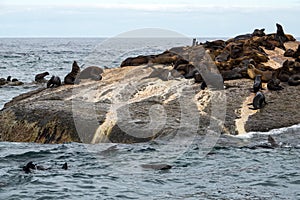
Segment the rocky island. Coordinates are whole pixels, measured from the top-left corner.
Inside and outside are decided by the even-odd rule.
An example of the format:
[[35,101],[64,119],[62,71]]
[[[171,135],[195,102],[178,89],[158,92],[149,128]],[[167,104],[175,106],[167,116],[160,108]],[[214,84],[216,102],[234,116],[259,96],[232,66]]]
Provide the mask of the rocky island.
[[[209,129],[225,134],[243,134],[253,131],[267,131],[300,123],[300,106],[297,100],[300,94],[300,44],[291,34],[285,34],[281,25],[277,24],[277,32],[272,34],[265,34],[264,29],[255,29],[252,33],[238,36],[225,41],[221,40],[211,41],[184,47],[175,47],[157,55],[144,55],[128,58],[121,63],[119,68],[96,70],[98,74],[94,73],[96,68],[80,72],[86,76],[82,79],[79,72],[73,84],[64,84],[58,87],[48,88],[42,88],[16,97],[6,104],[0,112],[0,141],[51,143],[75,142],[94,143],[104,142],[125,143],[145,142],[158,138],[167,138],[178,134],[189,137],[189,134],[206,134]],[[253,91],[253,80],[257,75],[261,76],[262,84],[261,91],[265,97],[267,104],[259,109],[253,109],[250,105],[256,95]]]

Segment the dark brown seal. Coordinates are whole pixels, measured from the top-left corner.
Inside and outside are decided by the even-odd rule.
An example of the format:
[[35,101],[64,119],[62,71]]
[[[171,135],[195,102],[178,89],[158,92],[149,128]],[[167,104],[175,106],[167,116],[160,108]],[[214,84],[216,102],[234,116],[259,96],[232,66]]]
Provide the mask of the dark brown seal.
[[288,81],[288,84],[291,86],[296,86],[300,85],[300,74],[295,74],[291,76],[290,77]]
[[146,169],[162,170],[168,170],[172,168],[172,166],[167,164],[143,164],[140,166]]
[[253,89],[254,93],[257,93],[261,88],[262,90],[262,84],[261,75],[256,75],[256,76],[254,80]]
[[74,84],[77,76],[80,72],[80,68],[77,63],[78,62],[74,61],[72,67],[72,71],[68,74],[65,76],[64,81],[65,84]]
[[267,84],[267,86],[268,90],[272,90],[275,91],[285,89],[281,86],[280,85],[280,80],[276,78],[277,76],[277,72],[276,72],[274,73],[273,74],[272,78]]
[[52,76],[51,78],[47,83],[47,88],[57,87],[61,86],[61,79],[57,76]]
[[295,51],[291,49],[287,49],[284,54],[285,57],[293,57],[295,53]]
[[49,73],[48,72],[44,72],[44,73],[37,74],[35,77],[35,81],[41,83],[46,82],[45,76],[49,75]]
[[257,92],[256,95],[253,100],[252,104],[250,104],[248,105],[253,105],[253,108],[249,108],[255,110],[263,108],[265,104],[267,104],[266,100],[265,99],[265,95],[261,92]]

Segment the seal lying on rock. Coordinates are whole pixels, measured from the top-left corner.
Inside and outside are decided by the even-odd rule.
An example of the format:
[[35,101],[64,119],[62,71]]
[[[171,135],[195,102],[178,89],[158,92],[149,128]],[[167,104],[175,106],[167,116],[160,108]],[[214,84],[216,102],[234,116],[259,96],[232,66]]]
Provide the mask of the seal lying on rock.
[[276,78],[272,78],[267,84],[267,88],[270,90],[271,90],[275,91],[285,89],[281,86],[280,85],[280,80]]
[[285,57],[293,57],[295,53],[295,51],[291,49],[287,49],[284,54]]
[[249,108],[255,110],[263,108],[266,103],[267,105],[267,102],[266,102],[264,94],[261,92],[257,92],[255,97],[254,98],[252,103],[248,104],[249,105],[253,105],[253,108]]
[[77,76],[80,72],[80,67],[78,65],[76,61],[74,61],[72,67],[72,71],[68,74],[65,76],[64,81],[65,84],[74,84],[75,82],[75,80]]
[[247,72],[250,78],[253,79],[258,75],[261,75],[261,80],[265,82],[267,82],[272,79],[272,71],[263,71],[256,68],[255,67],[253,64],[249,64],[247,70]]
[[200,74],[196,68],[191,64],[181,64],[173,68],[176,70],[180,72],[182,72],[182,75],[185,77],[183,78],[190,79],[195,78],[196,73],[199,73]]
[[51,78],[47,83],[47,88],[50,88],[57,87],[61,86],[61,79],[57,76],[52,76]]
[[149,61],[149,57],[147,56],[143,56],[142,55],[135,57],[131,57],[127,58],[123,61],[122,62],[120,66],[120,67],[131,66],[138,66],[143,64],[147,64]]
[[5,85],[7,82],[5,78],[0,78],[0,86],[3,85]]
[[240,35],[239,35],[231,39],[230,39],[226,42],[227,44],[231,42],[236,42],[240,41],[247,40],[255,36],[260,37],[265,36],[265,32],[264,34],[265,29],[264,28],[262,29],[256,29],[252,32],[254,33],[249,34],[251,33]]
[[293,58],[297,58],[296,59],[300,57],[300,46],[299,44],[297,49],[292,56]]
[[97,81],[102,80],[102,78],[101,74],[103,73],[103,69],[102,69],[99,67],[93,66],[91,66],[86,68],[81,72],[80,73],[78,77],[78,80],[85,79],[91,79]]
[[300,85],[300,74],[295,74],[293,75],[289,78],[288,83],[290,86],[296,86]]
[[35,76],[35,81],[39,83],[43,83],[47,82],[45,78],[44,77],[50,74],[48,73],[50,72],[46,72],[38,74]]
[[24,84],[24,83],[15,78],[13,79],[11,79],[11,76],[8,76],[6,82],[8,85],[13,86],[19,86]]

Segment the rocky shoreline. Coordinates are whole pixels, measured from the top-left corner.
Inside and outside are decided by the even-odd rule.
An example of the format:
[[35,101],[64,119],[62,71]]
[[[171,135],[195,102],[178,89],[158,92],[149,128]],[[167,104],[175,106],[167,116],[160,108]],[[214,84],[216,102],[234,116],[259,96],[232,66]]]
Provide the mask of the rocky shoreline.
[[[135,57],[124,60],[120,67],[101,71],[101,80],[80,80],[80,84],[68,85],[52,88],[44,88],[21,95],[8,102],[0,112],[0,141],[51,143],[77,142],[92,143],[105,142],[126,143],[145,142],[157,138],[164,139],[180,135],[180,137],[191,137],[195,134],[206,134],[208,129],[219,131],[223,134],[242,134],[253,131],[267,131],[300,123],[300,106],[297,99],[300,94],[299,86],[291,85],[291,80],[297,83],[297,77],[300,73],[299,66],[299,43],[290,35],[284,34],[279,27],[276,34],[264,34],[264,30],[256,30],[251,34],[236,37],[227,41],[213,41],[190,47],[177,47],[158,55],[152,55]],[[256,94],[252,92],[253,82],[251,75],[253,68],[257,69],[256,74],[262,73],[266,79],[262,90],[268,103],[264,108],[257,110],[250,110],[249,105]],[[281,80],[282,90],[274,91],[267,89],[267,82],[274,78]],[[209,86],[206,90],[200,87],[204,82]],[[198,56],[192,56],[196,52]],[[286,52],[292,52],[289,56]]]

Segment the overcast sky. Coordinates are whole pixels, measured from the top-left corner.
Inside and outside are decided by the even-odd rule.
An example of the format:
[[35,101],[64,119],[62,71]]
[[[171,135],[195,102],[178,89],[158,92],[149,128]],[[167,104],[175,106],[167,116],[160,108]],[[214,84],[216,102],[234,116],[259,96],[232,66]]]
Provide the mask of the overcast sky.
[[232,36],[243,33],[251,32],[255,28],[266,28],[266,32],[272,32],[276,31],[275,23],[281,23],[287,33],[291,33],[296,36],[300,36],[300,27],[298,22],[300,15],[300,0],[250,0],[246,1],[238,0],[130,0],[31,0],[0,0],[0,37],[110,37],[128,31],[141,28],[159,28],[172,30],[191,37],[225,37]]

